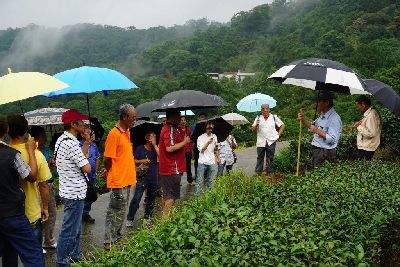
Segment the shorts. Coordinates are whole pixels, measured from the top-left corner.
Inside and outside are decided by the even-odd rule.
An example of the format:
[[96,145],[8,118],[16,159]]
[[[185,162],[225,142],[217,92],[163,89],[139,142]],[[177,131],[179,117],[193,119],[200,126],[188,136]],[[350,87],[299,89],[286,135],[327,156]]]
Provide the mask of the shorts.
[[161,186],[163,192],[163,196],[164,200],[171,199],[175,200],[180,198],[180,186],[182,174],[176,174],[174,175],[168,175],[170,176],[160,175],[159,177],[159,181],[158,181]]

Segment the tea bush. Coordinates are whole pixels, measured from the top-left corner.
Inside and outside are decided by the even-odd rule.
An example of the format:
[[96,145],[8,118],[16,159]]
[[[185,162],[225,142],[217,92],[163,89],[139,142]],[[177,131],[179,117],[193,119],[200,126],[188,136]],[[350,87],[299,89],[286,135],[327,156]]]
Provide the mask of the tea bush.
[[240,173],[220,178],[212,191],[199,198],[194,198],[173,215],[171,220],[156,223],[152,228],[143,228],[132,234],[109,252],[99,252],[94,262],[80,262],[79,266],[280,266],[292,265],[297,266],[312,265],[366,266],[378,264],[380,249],[378,245],[385,225],[400,212],[400,166],[391,163],[355,161],[323,165],[301,177],[288,176],[282,184],[272,185],[262,176],[246,177]]

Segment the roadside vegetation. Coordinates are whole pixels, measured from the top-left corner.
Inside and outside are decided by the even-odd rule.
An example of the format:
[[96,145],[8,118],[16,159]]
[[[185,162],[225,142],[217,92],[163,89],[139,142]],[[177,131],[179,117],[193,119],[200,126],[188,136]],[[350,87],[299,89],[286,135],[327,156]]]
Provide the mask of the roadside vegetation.
[[194,198],[178,209],[169,221],[158,221],[151,229],[144,226],[108,252],[99,251],[94,262],[82,262],[77,266],[261,266],[315,265],[368,266],[379,265],[381,254],[398,255],[399,240],[393,240],[393,231],[398,231],[396,218],[400,210],[400,166],[394,163],[374,161],[343,161],[335,164],[326,164],[299,177],[288,175],[281,181],[259,176],[247,177],[237,172],[230,176],[224,176],[218,180],[214,189],[200,198]]

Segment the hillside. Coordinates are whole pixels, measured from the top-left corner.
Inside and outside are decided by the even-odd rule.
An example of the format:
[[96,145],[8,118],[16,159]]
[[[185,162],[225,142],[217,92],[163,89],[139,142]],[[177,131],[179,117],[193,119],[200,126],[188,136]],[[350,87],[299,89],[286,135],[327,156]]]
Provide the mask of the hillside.
[[[210,23],[206,20],[191,21],[182,26],[167,28],[162,27],[139,30],[132,27],[124,29],[116,27],[84,24],[56,29],[45,29],[33,25],[23,29],[10,29],[0,32],[0,64],[3,74],[9,65],[15,70],[34,70],[52,73],[84,64],[109,67],[122,71],[139,85],[140,90],[110,93],[106,98],[99,93],[90,96],[91,112],[107,125],[113,122],[119,104],[129,102],[135,105],[162,97],[165,93],[182,88],[199,90],[220,95],[230,103],[230,107],[222,108],[219,113],[236,111],[235,106],[239,99],[250,93],[261,92],[272,95],[279,102],[274,112],[282,116],[288,123],[289,136],[296,126],[294,119],[299,108],[304,107],[309,115],[313,115],[312,91],[280,85],[266,78],[277,68],[299,58],[312,57],[328,58],[342,62],[353,68],[363,77],[379,79],[391,85],[400,93],[400,7],[395,0],[352,1],[348,0],[301,0],[293,1],[277,0],[269,5],[260,5],[249,11],[235,14],[228,25]],[[25,111],[49,105],[86,110],[85,97],[77,95],[50,99],[38,97],[28,101],[22,101]],[[354,107],[354,98],[347,96],[337,96],[336,107],[347,125],[360,116]],[[256,76],[239,83],[233,80],[214,81],[204,74],[210,72],[239,71],[257,72]],[[0,106],[0,113],[19,112],[18,105],[10,104]],[[251,119],[255,114],[245,114]]]

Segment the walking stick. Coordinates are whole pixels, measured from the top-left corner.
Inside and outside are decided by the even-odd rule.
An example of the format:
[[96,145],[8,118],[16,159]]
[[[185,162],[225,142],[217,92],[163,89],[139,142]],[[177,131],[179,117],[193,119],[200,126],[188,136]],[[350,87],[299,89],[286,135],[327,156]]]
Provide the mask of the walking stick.
[[296,176],[300,175],[299,174],[300,162],[301,148],[301,144],[302,128],[302,122],[300,119],[299,124],[299,133],[298,146],[297,161],[296,172]]

